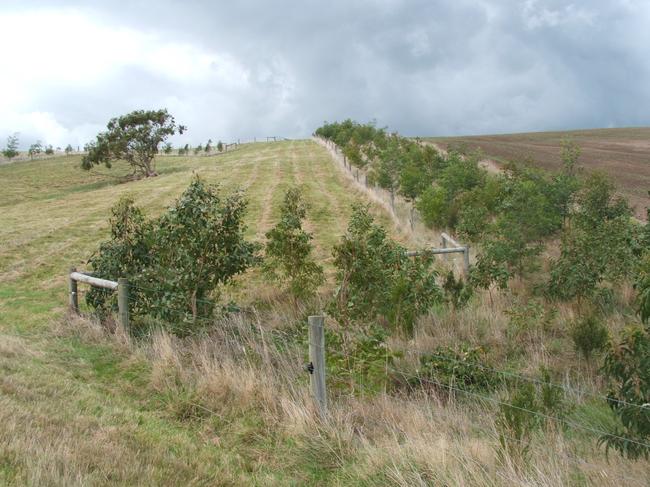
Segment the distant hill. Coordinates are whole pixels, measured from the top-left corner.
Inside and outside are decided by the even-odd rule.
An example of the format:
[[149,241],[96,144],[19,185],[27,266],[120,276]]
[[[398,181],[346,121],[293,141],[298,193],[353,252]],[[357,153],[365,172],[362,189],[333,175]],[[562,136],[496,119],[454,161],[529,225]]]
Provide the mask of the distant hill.
[[433,142],[445,149],[461,144],[470,150],[480,149],[489,158],[494,160],[497,164],[509,161],[525,162],[529,161],[548,170],[557,170],[560,166],[560,143],[563,137],[569,136],[583,149],[579,162],[586,170],[602,170],[613,178],[621,191],[635,207],[637,217],[645,219],[649,201],[648,194],[650,187],[650,127],[639,128],[625,128],[582,130],[559,132],[542,132],[496,135],[449,137],[428,137],[423,140]]

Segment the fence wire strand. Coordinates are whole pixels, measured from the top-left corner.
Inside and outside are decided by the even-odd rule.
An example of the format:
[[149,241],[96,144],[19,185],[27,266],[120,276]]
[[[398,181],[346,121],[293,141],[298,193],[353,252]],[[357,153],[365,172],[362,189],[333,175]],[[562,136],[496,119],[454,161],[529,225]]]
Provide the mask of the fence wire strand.
[[629,442],[650,449],[650,444],[614,434],[610,433],[572,421],[514,405],[486,395],[453,386],[452,384],[446,384],[436,380],[407,374],[394,368],[390,368],[391,371],[402,376],[405,379],[415,379],[421,382],[432,384],[447,389],[453,390],[495,403],[499,405],[510,407],[517,410],[523,411],[542,418],[559,422],[576,429],[579,429],[591,433],[609,437]]
[[[601,436],[613,438],[638,445],[650,449],[650,444],[604,431],[572,421],[514,405],[499,399],[464,389],[429,378],[408,374],[392,367],[387,367],[386,372],[390,371],[406,379],[414,379],[422,383],[427,383],[462,393],[503,406],[510,407],[538,417],[564,424],[570,427]],[[575,394],[597,398],[627,406],[634,407],[646,411],[647,407],[608,397],[592,392],[579,389],[553,382],[549,382],[513,372],[496,369],[478,363],[463,361],[459,359],[430,352],[409,349],[403,351],[420,355],[427,355],[486,370],[503,376],[507,376],[541,385],[554,387]],[[197,323],[214,324],[216,320],[212,318],[204,318],[198,317],[190,321]],[[155,289],[139,285],[130,284],[129,287],[143,291],[157,292]],[[184,310],[173,310],[172,313],[177,313],[184,318],[189,317]],[[213,301],[199,299],[195,302],[216,306]],[[130,302],[136,302],[137,297],[129,295]],[[88,291],[80,291],[79,297],[85,295]],[[308,341],[308,345],[314,345]]]
[[515,378],[534,383],[538,385],[549,386],[582,396],[588,396],[604,400],[607,402],[613,402],[622,405],[637,408],[650,413],[650,405],[641,405],[632,403],[622,400],[620,400],[582,389],[580,389],[550,381],[548,382],[539,379],[514,372],[497,369],[475,362],[464,361],[453,357],[442,355],[427,351],[421,351],[410,349],[404,349],[404,351],[420,355],[427,355],[445,360],[450,360],[460,364],[467,365],[498,374]]

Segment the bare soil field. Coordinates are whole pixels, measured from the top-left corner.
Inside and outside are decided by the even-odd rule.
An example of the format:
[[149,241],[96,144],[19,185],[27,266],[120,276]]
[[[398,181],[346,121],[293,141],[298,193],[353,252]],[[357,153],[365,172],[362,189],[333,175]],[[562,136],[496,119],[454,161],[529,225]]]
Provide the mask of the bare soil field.
[[561,132],[542,132],[515,134],[451,137],[431,137],[425,139],[446,148],[462,145],[469,150],[480,149],[485,155],[499,163],[511,161],[530,163],[549,170],[557,170],[560,166],[560,142],[565,137],[571,137],[581,148],[582,152],[579,162],[587,171],[598,170],[603,171],[613,178],[621,191],[635,208],[636,216],[645,220],[647,206],[650,201],[647,194],[650,189],[650,128],[646,127],[632,128],[598,129]]

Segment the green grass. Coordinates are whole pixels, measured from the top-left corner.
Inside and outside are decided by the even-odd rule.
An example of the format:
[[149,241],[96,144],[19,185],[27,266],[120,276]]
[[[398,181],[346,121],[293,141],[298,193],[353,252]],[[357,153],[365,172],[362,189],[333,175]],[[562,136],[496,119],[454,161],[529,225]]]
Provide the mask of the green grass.
[[[367,200],[342,173],[324,149],[309,140],[245,146],[232,153],[208,157],[161,157],[158,177],[125,183],[121,178],[129,172],[123,165],[83,172],[78,155],[0,166],[0,177],[5,189],[0,198],[0,485],[261,485],[405,485],[425,479],[434,484],[508,485],[512,478],[495,475],[490,443],[479,430],[489,412],[476,410],[467,420],[457,408],[434,408],[428,399],[421,403],[396,397],[356,406],[334,400],[331,407],[341,415],[329,425],[309,424],[301,435],[290,428],[300,424],[300,418],[275,421],[262,397],[269,375],[254,376],[259,382],[240,393],[226,390],[221,401],[221,389],[199,388],[196,381],[215,379],[214,373],[179,380],[173,367],[161,367],[147,346],[128,348],[116,337],[106,337],[89,326],[66,318],[68,269],[73,265],[81,269],[99,242],[107,238],[109,209],[123,194],[131,194],[150,217],[158,214],[181,194],[195,173],[221,187],[224,193],[243,188],[249,201],[247,237],[260,241],[277,219],[285,188],[300,183],[310,208],[306,229],[314,233],[315,253],[331,275],[331,249],[346,229],[351,203]],[[431,321],[422,326],[424,343],[446,345],[464,335],[478,337],[498,352],[507,320],[492,308],[491,301],[457,315],[440,305]],[[273,288],[255,270],[246,274],[225,296],[245,304],[258,301],[261,288]],[[612,416],[604,404],[586,403],[572,411],[570,418],[597,427],[605,427]],[[543,436],[534,468],[546,472],[556,472],[556,463],[545,464],[549,444]],[[578,437],[587,459],[602,459],[592,436]],[[235,383],[245,382],[246,364],[226,376]],[[587,485],[597,475],[585,475],[576,469],[573,485]],[[307,390],[307,377],[301,375],[290,385]],[[289,325],[280,331],[304,337],[299,327]],[[374,208],[383,225],[392,228],[390,217]],[[628,471],[629,465],[614,458],[615,472]],[[568,349],[566,341],[558,344],[558,357]],[[515,366],[530,367],[530,354]],[[171,382],[160,386],[159,373]],[[278,402],[288,399],[274,389]],[[598,460],[604,471],[614,467]],[[279,314],[269,319],[287,319]],[[198,394],[208,389],[215,394]]]
[[[308,228],[315,233],[316,256],[327,264],[332,246],[345,230],[352,202],[364,199],[339,172],[324,149],[309,141],[245,145],[238,151],[212,157],[161,157],[158,177],[125,183],[120,178],[129,172],[123,164],[86,172],[79,169],[79,156],[0,165],[3,192],[0,196],[0,459],[0,485],[293,485],[318,484],[332,472],[305,461],[285,462],[295,447],[291,442],[260,434],[260,420],[252,411],[231,419],[229,424],[207,426],[204,422],[183,421],[165,405],[169,398],[148,388],[150,367],[146,359],[120,349],[116,344],[86,340],[62,332],[67,300],[67,271],[72,265],[81,269],[100,241],[107,238],[109,209],[122,195],[131,194],[150,216],[158,214],[178,197],[195,174],[220,185],[224,193],[243,188],[250,202],[247,218],[248,236],[257,240],[275,223],[285,188],[300,183],[311,206]],[[236,296],[245,301],[261,279],[254,272],[241,282]],[[269,452],[260,462],[260,450]],[[389,222],[387,215],[379,215],[384,223]]]

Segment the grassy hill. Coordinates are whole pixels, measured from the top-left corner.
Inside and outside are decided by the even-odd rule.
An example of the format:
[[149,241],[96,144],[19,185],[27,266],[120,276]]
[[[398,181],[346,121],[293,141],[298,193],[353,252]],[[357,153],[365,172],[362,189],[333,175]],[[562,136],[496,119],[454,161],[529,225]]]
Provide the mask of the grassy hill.
[[451,137],[434,137],[425,139],[439,144],[444,147],[463,145],[470,150],[480,149],[486,156],[498,162],[514,161],[521,162],[527,161],[549,170],[557,170],[560,166],[560,143],[563,137],[570,137],[581,147],[582,154],[578,163],[588,170],[600,170],[611,176],[624,194],[636,208],[637,217],[646,219],[645,209],[648,205],[648,192],[650,188],[650,127],[601,129],[560,132],[543,132],[495,135]]
[[[500,439],[495,418],[499,403],[438,388],[412,389],[405,377],[401,394],[332,396],[329,420],[321,423],[310,402],[305,364],[304,321],[310,309],[293,309],[281,301],[273,284],[264,283],[256,270],[245,275],[225,296],[259,307],[215,323],[208,336],[183,340],[161,333],[138,342],[107,331],[90,319],[66,316],[68,268],[84,268],[84,261],[107,235],[109,208],[127,192],[150,214],[156,214],[176,199],[196,173],[228,192],[243,187],[249,199],[248,236],[258,240],[275,223],[285,187],[301,183],[310,209],[306,226],[315,236],[316,255],[331,276],[331,247],[345,230],[353,201],[372,201],[343,173],[325,149],[310,141],[249,144],[234,152],[212,157],[161,157],[158,177],[122,184],[125,166],[81,172],[77,156],[0,166],[3,189],[0,204],[0,485],[517,485],[614,485],[649,477],[648,462],[630,462],[613,453],[608,458],[589,430],[551,427],[536,432],[529,442],[531,460],[526,468],[498,455]],[[591,364],[577,357],[565,329],[572,311],[560,305],[551,319],[535,307],[531,313],[545,324],[515,318],[528,315],[529,297],[515,285],[511,293],[482,293],[465,310],[442,307],[420,321],[415,338],[391,337],[390,346],[403,351],[401,360],[417,371],[419,353],[459,342],[484,346],[499,364],[510,346],[522,347],[512,366],[522,373],[534,373],[543,364],[566,373],[563,381],[581,391],[570,395],[566,419],[599,431],[614,421],[599,392],[602,385]],[[375,204],[372,211],[397,240],[411,244],[413,236],[399,232],[381,205]],[[615,313],[610,326],[620,330],[628,316]],[[294,340],[298,348],[283,348],[284,340]]]
[[[254,425],[242,426],[249,439],[233,436],[222,449],[202,437],[202,428],[194,424],[184,424],[165,412],[165,399],[148,388],[151,371],[150,362],[109,341],[83,338],[69,328],[65,318],[67,286],[66,273],[71,266],[84,267],[84,263],[101,240],[107,238],[109,209],[123,193],[131,193],[150,215],[159,212],[181,194],[195,172],[228,192],[242,187],[250,200],[247,222],[249,236],[259,239],[273,225],[286,187],[301,183],[311,208],[308,228],[314,232],[317,258],[327,263],[331,247],[346,228],[351,203],[363,198],[332,165],[329,155],[310,141],[247,145],[235,152],[212,157],[164,157],[159,161],[160,177],[121,184],[119,177],[127,172],[123,166],[86,172],[79,169],[79,155],[0,166],[3,189],[0,201],[0,400],[0,485],[223,485],[252,482],[255,478],[283,483],[294,474],[281,472],[282,457],[256,464],[250,449],[260,448]],[[250,301],[257,296],[258,286],[244,286],[246,281],[259,282],[258,276],[248,275],[240,288],[231,291]],[[256,419],[243,417],[242,423]]]

